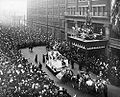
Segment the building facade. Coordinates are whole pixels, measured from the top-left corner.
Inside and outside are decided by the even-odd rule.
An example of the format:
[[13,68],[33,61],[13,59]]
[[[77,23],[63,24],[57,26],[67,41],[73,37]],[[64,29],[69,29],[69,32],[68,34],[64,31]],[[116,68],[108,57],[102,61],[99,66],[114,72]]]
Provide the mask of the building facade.
[[[51,33],[53,34],[55,38],[59,39],[63,38],[64,39],[66,35],[74,34],[72,27],[77,25],[78,27],[83,25],[84,22],[86,17],[89,3],[90,3],[91,9],[92,22],[95,29],[94,28],[94,32],[99,32],[101,28],[103,31],[106,37],[108,36],[109,32],[105,30],[109,30],[110,18],[110,4],[109,0],[28,0],[27,14],[27,18],[28,24],[30,27],[40,27],[42,31],[42,32],[47,33]],[[88,2],[89,1],[91,2]]]
[[108,43],[107,49],[106,50],[108,54],[110,53],[118,56],[119,59],[120,57],[120,36],[119,32],[113,31],[112,26],[111,18],[112,14],[112,10],[111,6],[114,6],[113,2],[115,2],[115,0],[66,0],[65,17],[65,26],[66,38],[67,40],[67,36],[76,34],[74,30],[73,31],[72,27],[82,27],[86,19],[87,11],[89,7],[91,9],[89,9],[90,11],[91,19],[94,30],[95,33],[99,33],[101,28],[103,32],[104,37],[109,40]]
[[55,39],[60,39],[62,40],[67,39],[67,36],[75,34],[74,29],[73,31],[72,27],[82,27],[86,19],[87,12],[88,8],[90,8],[90,12],[92,23],[94,30],[95,33],[99,33],[101,28],[104,36],[109,40],[107,52],[108,50],[114,52],[115,52],[115,49],[118,52],[120,48],[120,40],[119,35],[118,35],[112,31],[111,26],[111,20],[110,22],[111,16],[111,2],[114,0],[28,0],[27,7],[27,25],[33,28],[37,28],[35,27],[41,28],[41,32],[47,35],[48,37],[52,35],[54,38]]
[[[111,0],[111,27],[110,28],[111,28],[111,33],[110,33],[110,40],[109,40],[110,45],[109,46],[110,46],[110,49],[109,50],[110,50],[110,52],[112,52],[112,54],[117,55],[118,58],[119,58],[120,61],[120,31],[115,31],[115,30],[113,30],[113,28],[112,28],[114,24],[113,24],[113,22],[112,22],[112,13],[113,13],[113,11],[115,11],[115,10],[113,10],[116,5],[117,2],[120,2],[119,0]],[[114,23],[116,23],[117,26],[118,26],[118,28],[120,28],[119,26],[120,26],[120,20],[118,20],[119,18],[115,18],[115,21],[113,19]],[[116,14],[115,17],[119,17],[117,16],[118,15],[120,14],[120,8],[118,8],[118,13],[116,13],[117,11],[115,12]],[[117,20],[118,20],[118,21]],[[117,21],[117,22],[116,22]]]
[[66,3],[66,11],[65,13],[66,25],[65,29],[67,33],[66,35],[68,35],[75,34],[72,28],[73,27],[77,26],[78,27],[84,26],[83,25],[86,19],[87,12],[88,8],[90,10],[90,14],[92,22],[92,23],[94,30],[95,33],[99,33],[100,31],[100,29],[102,29],[104,33],[103,33],[106,37],[107,39],[109,36],[110,32],[109,32],[110,16],[110,1],[108,0],[67,0]]
[[27,7],[28,5],[27,10],[27,16],[28,26],[33,27],[31,28],[35,28],[37,27],[41,28],[41,32],[44,33],[46,33],[47,36],[52,36],[56,39],[60,39],[64,40],[65,36],[65,20],[64,16],[65,8],[65,0],[28,0]]

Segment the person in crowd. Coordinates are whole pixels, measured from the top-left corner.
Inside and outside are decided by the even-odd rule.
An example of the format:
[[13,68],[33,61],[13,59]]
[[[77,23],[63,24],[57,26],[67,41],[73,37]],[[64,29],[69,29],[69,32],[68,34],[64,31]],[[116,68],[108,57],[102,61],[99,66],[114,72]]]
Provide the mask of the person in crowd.
[[79,69],[81,72],[83,63],[82,61],[79,65]]
[[38,64],[38,55],[36,53],[35,58],[35,63]]
[[67,65],[66,64],[62,58],[62,65],[63,67]]
[[39,69],[41,70],[42,69],[42,65],[40,61],[39,63]]
[[[31,43],[34,46],[36,46],[38,42],[41,42],[41,44],[45,44],[47,38],[45,34],[46,33],[38,33],[32,29],[30,31],[30,28],[26,28],[24,31],[22,28],[9,27],[11,28],[6,27],[2,27],[0,30],[1,34],[0,32],[1,39],[0,37],[1,47],[2,47],[0,50],[0,62],[1,64],[0,69],[1,67],[0,74],[0,82],[1,87],[0,92],[3,93],[3,97],[6,97],[7,92],[10,92],[11,95],[18,95],[14,97],[22,96],[33,97],[31,96],[36,95],[43,96],[45,93],[45,97],[47,97],[46,94],[51,95],[53,95],[50,97],[57,97],[57,93],[59,90],[58,87],[60,87],[54,84],[56,83],[51,83],[51,81],[48,76],[46,79],[46,74],[41,69],[40,71],[37,67],[31,66],[32,65],[34,65],[27,62],[28,61],[22,61],[24,60],[22,56],[18,50],[22,48],[29,47]],[[96,57],[91,57],[87,59],[88,61],[88,67],[90,71],[98,75],[99,73],[99,71],[104,71],[106,72],[102,72],[104,78],[104,76],[105,76],[109,78],[111,73],[109,73],[112,67],[115,66],[115,68],[111,71],[114,73],[113,77],[120,79],[119,73],[118,70],[120,71],[118,61],[120,60],[111,55],[107,63],[106,64],[104,58],[105,60],[104,56]],[[69,58],[75,57],[76,62],[80,63],[82,61],[84,62],[84,55],[83,53],[78,53],[77,49],[75,46],[72,46],[72,48],[68,48],[71,46],[64,44],[67,44],[67,42],[62,43],[62,41],[57,42],[57,40],[55,40],[57,43],[56,48],[60,53],[61,51],[63,55]],[[107,94],[107,85],[106,87],[105,85],[106,89],[104,87],[104,93],[105,97],[109,96]],[[79,70],[81,70],[84,65],[84,63],[80,66],[79,65]],[[36,54],[35,58],[36,56],[35,62],[38,63],[37,56]],[[99,66],[100,67],[102,66],[101,70],[99,70]],[[50,42],[55,41],[53,40],[48,42],[51,44]],[[33,85],[36,88],[32,88]],[[54,91],[56,90],[57,91],[56,94]],[[78,54],[79,54],[79,60],[78,58]],[[52,91],[54,93],[49,93]],[[101,65],[101,63],[104,63],[104,64]],[[45,90],[44,92],[41,90]],[[6,94],[4,93],[6,90]],[[68,80],[67,78],[66,82]],[[64,97],[63,94],[62,97]],[[29,64],[30,64],[30,66],[28,65]],[[45,84],[48,83],[47,85]],[[39,94],[38,92],[39,89]],[[103,68],[104,66],[104,70]]]
[[74,69],[74,62],[71,58],[71,68]]
[[80,76],[80,75],[79,71],[76,76],[77,76],[77,80],[79,80]]
[[29,47],[30,52],[33,52],[33,47],[31,43]]
[[42,55],[43,59],[43,63],[45,63],[45,55],[44,54]]
[[46,60],[47,62],[49,57],[47,52],[46,56]]
[[104,97],[108,97],[108,89],[107,84],[104,84],[103,92],[104,96]]

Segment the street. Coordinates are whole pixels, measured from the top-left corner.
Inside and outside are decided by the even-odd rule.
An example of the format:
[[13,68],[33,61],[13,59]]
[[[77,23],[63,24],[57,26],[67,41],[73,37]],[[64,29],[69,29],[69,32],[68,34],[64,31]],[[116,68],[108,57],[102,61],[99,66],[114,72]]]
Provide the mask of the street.
[[[54,80],[55,83],[60,86],[65,87],[63,88],[67,89],[68,93],[73,97],[75,94],[76,96],[77,97],[95,97],[92,95],[88,95],[90,94],[83,93],[79,90],[72,88],[73,87],[69,84],[63,84],[60,80],[55,77],[57,76],[54,76],[46,67],[44,63],[42,66],[43,71],[45,71],[49,76],[52,80]],[[36,53],[38,56],[38,61],[42,63],[42,55],[46,53],[46,51],[45,47],[35,47],[34,49],[33,47],[33,52],[32,53],[28,51],[30,50],[28,48],[26,49],[22,49],[21,51],[23,56],[28,59],[28,61],[33,63],[34,65],[35,63],[35,61],[34,61]],[[77,69],[77,67],[74,68]]]

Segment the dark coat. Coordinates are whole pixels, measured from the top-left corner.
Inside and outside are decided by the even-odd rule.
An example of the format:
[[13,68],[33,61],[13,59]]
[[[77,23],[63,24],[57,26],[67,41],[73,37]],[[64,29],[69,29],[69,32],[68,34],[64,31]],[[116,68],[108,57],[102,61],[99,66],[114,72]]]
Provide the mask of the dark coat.
[[45,55],[43,53],[43,63],[45,63]]
[[38,58],[37,60],[38,56],[36,53],[35,60],[36,65],[38,62]]
[[104,92],[104,97],[108,97],[108,93],[107,95],[108,92],[108,88],[107,85],[104,85],[103,94]]
[[42,69],[42,65],[39,61],[39,69],[41,70]]

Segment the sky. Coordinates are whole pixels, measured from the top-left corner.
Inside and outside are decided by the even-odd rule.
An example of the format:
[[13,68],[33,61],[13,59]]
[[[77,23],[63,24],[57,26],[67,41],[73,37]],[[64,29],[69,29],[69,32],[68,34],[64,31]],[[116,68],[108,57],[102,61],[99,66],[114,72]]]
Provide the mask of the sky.
[[27,0],[0,0],[0,15],[7,15],[5,16],[14,15],[21,15],[19,16],[23,15],[22,16],[27,14]]

